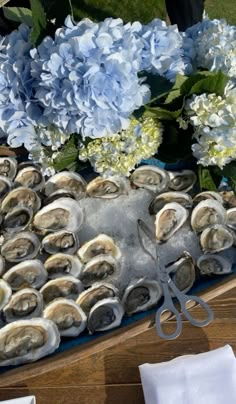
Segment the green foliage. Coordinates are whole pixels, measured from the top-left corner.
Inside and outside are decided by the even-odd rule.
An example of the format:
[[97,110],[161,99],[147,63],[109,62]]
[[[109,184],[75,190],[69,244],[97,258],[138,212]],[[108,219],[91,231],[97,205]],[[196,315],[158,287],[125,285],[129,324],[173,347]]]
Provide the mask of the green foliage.
[[217,191],[217,188],[215,183],[213,179],[211,174],[210,169],[209,169],[205,167],[199,166],[198,171],[198,175],[200,188],[202,191],[206,190],[213,191]]
[[76,136],[71,136],[70,138],[59,153],[57,157],[54,162],[54,168],[58,171],[65,169],[75,170],[77,163],[79,151]]
[[22,22],[28,25],[29,26],[33,26],[32,11],[27,8],[23,7],[3,7],[3,13],[6,19],[7,18],[9,20],[21,23]]
[[30,37],[33,44],[37,46],[47,34],[47,27],[48,25],[46,13],[40,0],[30,0],[31,10],[32,10],[33,28],[31,32],[31,36]]
[[232,162],[225,166],[223,170],[223,172],[224,176],[228,178],[231,186],[235,193],[236,191],[236,161],[232,161]]

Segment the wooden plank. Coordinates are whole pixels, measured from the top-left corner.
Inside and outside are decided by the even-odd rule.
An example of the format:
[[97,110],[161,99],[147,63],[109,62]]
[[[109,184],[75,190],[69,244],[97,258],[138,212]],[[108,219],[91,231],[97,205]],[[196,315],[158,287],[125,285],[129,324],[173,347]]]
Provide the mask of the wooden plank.
[[[184,324],[182,335],[176,341],[163,341],[159,339],[153,326],[153,316],[143,320],[137,324],[116,331],[96,342],[85,346],[76,348],[54,357],[43,360],[37,363],[25,366],[1,375],[0,386],[49,386],[66,386],[78,384],[125,383],[129,378],[133,382],[139,382],[137,366],[152,358],[154,362],[170,359],[179,355],[198,352],[197,346],[199,345],[200,352],[208,350],[211,342],[212,350],[218,343],[222,344],[226,335],[229,343],[235,346],[236,322],[231,319],[228,323],[217,318],[211,325],[203,329],[192,327],[189,323]],[[208,300],[220,295],[223,289],[224,293],[236,286],[236,278],[232,277],[216,288],[204,292],[203,297]],[[228,307],[232,304],[232,312],[236,313],[236,303],[232,295],[227,303]],[[212,302],[212,307],[215,312],[220,305]],[[168,321],[167,325],[171,330],[174,325]],[[220,334],[224,326],[224,334],[220,339]],[[128,374],[120,369],[130,369]],[[131,373],[135,366],[136,371]]]

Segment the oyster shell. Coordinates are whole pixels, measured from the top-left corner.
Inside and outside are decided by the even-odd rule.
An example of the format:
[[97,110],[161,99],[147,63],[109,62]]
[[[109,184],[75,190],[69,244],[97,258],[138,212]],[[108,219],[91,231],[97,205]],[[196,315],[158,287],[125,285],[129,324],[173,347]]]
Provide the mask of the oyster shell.
[[74,195],[70,192],[63,190],[59,190],[57,191],[56,191],[52,194],[44,199],[44,206],[48,205],[57,200],[61,198],[66,198],[75,199]]
[[126,313],[130,315],[134,313],[143,311],[147,310],[157,304],[162,295],[162,291],[160,286],[158,282],[153,280],[148,280],[143,278],[133,282],[127,287],[125,291],[122,299],[122,303],[124,307]]
[[35,191],[41,191],[44,187],[45,183],[43,174],[39,168],[32,166],[28,166],[30,167],[21,168],[23,169],[19,170],[15,179],[15,183],[34,190]]
[[58,191],[69,192],[70,194],[74,195],[75,199],[78,200],[84,197],[86,192],[86,183],[82,176],[74,172],[68,171],[64,171],[58,173],[54,175],[46,182],[45,187],[45,191],[44,191],[46,196],[51,196]]
[[8,283],[2,279],[0,279],[0,310],[4,308],[10,300],[12,295],[12,290]]
[[74,256],[67,254],[62,253],[58,253],[51,256],[45,261],[44,265],[50,279],[54,279],[62,276],[71,275],[77,278],[80,274],[82,267],[82,265],[78,257],[74,255]]
[[9,178],[2,176],[0,176],[0,199],[1,199],[10,192],[13,187],[13,183]]
[[234,192],[232,191],[221,191],[220,194],[223,200],[224,206],[228,209],[235,207],[236,207],[236,196]]
[[52,353],[58,348],[60,341],[60,335],[56,326],[52,321],[41,318],[34,318],[29,320],[19,320],[7,325],[0,330],[0,366],[18,365],[23,363],[32,362]]
[[7,261],[12,262],[19,262],[23,261],[27,259],[28,260],[36,257],[40,249],[40,242],[38,238],[34,233],[30,232],[21,232],[11,236],[11,238],[5,241],[1,248],[1,254]]
[[201,202],[202,201],[207,200],[205,199],[215,200],[221,204],[223,205],[223,199],[221,195],[219,193],[211,191],[203,191],[205,192],[198,193],[193,199],[193,201],[195,205]]
[[158,242],[163,242],[167,240],[178,230],[183,226],[187,219],[189,214],[187,210],[181,205],[177,203],[173,202],[167,204],[157,213],[155,222],[156,234],[156,238]]
[[4,274],[5,270],[5,260],[0,254],[0,276],[2,276]]
[[33,222],[35,228],[41,231],[51,231],[53,232],[61,230],[67,230],[73,232],[78,232],[83,222],[84,216],[83,211],[79,203],[74,200],[70,198],[60,198],[50,204],[46,206],[36,213]]
[[43,317],[53,321],[57,326],[61,336],[72,337],[76,337],[84,331],[87,322],[87,318],[80,306],[76,304],[73,300],[63,299],[65,298],[59,298],[50,303],[45,309],[43,313]]
[[226,212],[222,204],[215,200],[206,199],[202,201],[193,209],[191,217],[191,225],[193,229],[197,232],[202,232],[206,228],[211,225],[218,224],[224,224],[226,220]]
[[1,210],[3,213],[7,213],[14,208],[18,206],[22,206],[27,207],[33,210],[34,213],[39,209],[41,205],[41,201],[36,192],[29,188],[23,187],[18,187],[20,188],[16,188],[9,192],[9,193],[3,200],[1,206]]
[[109,298],[103,299],[99,301],[92,307],[90,312],[88,318],[87,328],[91,334],[97,331],[105,331],[119,326],[120,325],[124,314],[124,310],[122,305],[118,298],[114,297],[115,298]]
[[111,255],[115,258],[118,259],[121,257],[121,253],[119,248],[116,245],[113,239],[110,237],[104,234],[99,234],[98,236],[91,240],[87,242],[82,246],[80,248],[77,253],[80,258],[82,262],[86,263],[87,262],[96,256],[101,255],[107,254]]
[[129,189],[129,185],[128,181],[124,178],[122,177],[114,176],[112,177],[105,178],[101,177],[98,177],[88,183],[86,191],[87,191],[87,195],[90,197],[98,198],[111,199],[115,198],[122,194],[128,194]]
[[236,207],[229,209],[226,211],[226,217],[227,215],[226,222],[227,226],[235,231],[236,231]]
[[131,183],[137,186],[138,187],[144,188],[155,192],[160,193],[164,191],[168,188],[169,182],[170,180],[168,172],[158,167],[150,165],[145,165],[138,168],[131,174],[130,179]]
[[99,301],[103,299],[109,298],[118,297],[119,293],[118,289],[116,288],[111,284],[98,282],[91,287],[80,294],[76,301],[76,303],[80,305],[84,312],[88,315],[92,307]]
[[230,248],[234,243],[234,238],[231,232],[226,226],[220,225],[216,224],[218,225],[215,225],[205,229],[202,233],[200,237],[200,244],[205,254],[206,253],[215,253]]
[[193,187],[197,180],[197,177],[194,171],[190,170],[183,170],[181,171],[169,172],[170,181],[169,184],[169,188],[174,191],[182,191],[186,192],[193,188]]
[[0,175],[6,177],[11,178],[9,179],[14,179],[17,171],[17,161],[13,158],[4,157],[0,157]]
[[166,192],[161,194],[154,197],[149,206],[149,213],[152,215],[156,214],[168,203],[176,202],[183,206],[184,208],[188,209],[192,207],[193,202],[191,197],[189,194],[182,192]]
[[43,296],[43,297],[45,304],[47,304],[57,298],[65,298],[69,299],[76,300],[83,290],[83,286],[80,280],[79,280],[72,276],[62,276],[62,277],[51,280],[46,283],[40,290],[40,291]]
[[11,286],[12,290],[19,290],[26,287],[39,288],[46,282],[47,278],[47,273],[44,266],[40,260],[27,260],[23,262],[14,266],[10,269],[3,275],[3,279]]
[[33,213],[32,209],[23,206],[19,206],[14,208],[8,212],[4,218],[3,223],[3,227],[5,231],[10,233],[13,232],[18,232],[24,230],[29,226],[31,222],[33,217]]
[[104,280],[108,280],[119,274],[120,270],[120,266],[116,259],[112,256],[108,254],[103,254],[93,258],[88,262],[84,265],[79,275],[81,282],[87,287],[92,285],[93,283]]
[[201,275],[212,275],[210,274],[222,275],[230,273],[232,270],[232,262],[229,260],[219,255],[215,254],[206,254],[204,255],[199,257],[197,261],[197,267],[199,268]]
[[79,241],[77,236],[75,233],[63,230],[48,235],[43,238],[42,242],[42,246],[45,251],[50,254],[54,254],[60,252],[69,254],[73,254],[78,250],[79,246]]
[[196,279],[196,275],[195,264],[194,260],[188,252],[184,252],[182,256],[178,258],[175,262],[168,265],[167,267],[173,281],[179,290],[185,293],[187,293],[192,287]]
[[28,288],[24,288],[14,294],[8,304],[4,307],[3,312],[4,319],[8,323],[18,320],[23,319],[29,319],[35,317],[40,317],[42,313],[43,309],[43,298],[40,292],[34,289]]

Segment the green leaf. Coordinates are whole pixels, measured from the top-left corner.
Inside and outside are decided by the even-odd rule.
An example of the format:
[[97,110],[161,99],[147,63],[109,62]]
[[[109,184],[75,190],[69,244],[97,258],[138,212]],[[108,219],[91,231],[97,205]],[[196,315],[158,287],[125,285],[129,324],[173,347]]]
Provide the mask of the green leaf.
[[175,83],[174,84],[172,88],[169,93],[168,97],[166,99],[165,103],[170,103],[183,94],[181,90],[184,84],[188,78],[188,77],[178,74],[177,74]]
[[228,178],[231,186],[235,193],[236,191],[236,161],[233,161],[227,165],[223,168],[223,175]]
[[153,107],[145,106],[145,111],[146,109],[145,115],[155,117],[160,120],[174,120],[180,116],[182,112],[182,107],[179,109],[174,111],[170,111],[167,109],[160,107]]
[[202,190],[217,191],[217,188],[212,177],[211,173],[209,169],[201,166],[199,166],[198,171],[199,181],[200,185],[200,189]]
[[225,88],[226,85],[229,79],[224,73],[220,72],[218,72],[207,77],[203,78],[194,84],[191,89],[189,93],[189,95],[206,93],[215,93],[218,95],[223,96]]
[[28,26],[32,26],[33,25],[32,12],[31,10],[23,7],[3,7],[3,11],[5,18],[7,18],[9,20],[27,24]]
[[33,28],[31,32],[30,38],[33,44],[36,46],[41,42],[46,35],[47,33],[47,17],[43,6],[40,0],[30,0],[31,10],[32,10]]
[[59,154],[54,161],[54,168],[58,171],[60,171],[66,169],[71,169],[71,170],[76,168],[79,151],[76,137],[72,135],[68,141],[63,147]]

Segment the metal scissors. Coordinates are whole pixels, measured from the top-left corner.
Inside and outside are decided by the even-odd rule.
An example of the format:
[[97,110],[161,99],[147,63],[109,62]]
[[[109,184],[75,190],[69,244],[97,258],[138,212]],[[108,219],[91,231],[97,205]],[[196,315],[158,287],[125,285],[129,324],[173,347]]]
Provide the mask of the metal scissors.
[[[213,312],[206,302],[198,296],[191,295],[187,295],[178,289],[172,279],[167,268],[160,263],[160,258],[158,252],[158,245],[154,235],[147,225],[140,219],[139,219],[137,224],[139,237],[142,247],[147,254],[156,262],[158,279],[162,288],[164,297],[164,301],[160,308],[159,307],[156,313],[156,324],[157,332],[162,339],[171,340],[177,338],[180,334],[182,330],[182,321],[181,314],[183,314],[188,321],[193,325],[199,327],[203,327],[209,324],[213,320],[214,316]],[[167,311],[172,312],[176,320],[176,330],[171,334],[164,333],[161,321],[161,315]],[[201,306],[207,314],[207,318],[201,321],[196,320],[190,313],[187,307],[189,300]],[[140,233],[140,228],[145,233],[148,238],[153,244],[155,248],[155,257],[147,250],[143,243],[143,239]],[[173,302],[171,291],[180,304],[180,310],[179,312]]]

